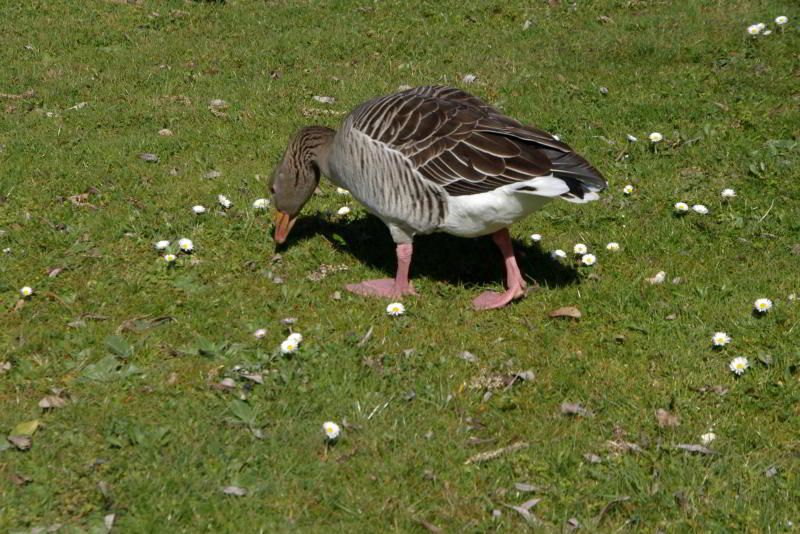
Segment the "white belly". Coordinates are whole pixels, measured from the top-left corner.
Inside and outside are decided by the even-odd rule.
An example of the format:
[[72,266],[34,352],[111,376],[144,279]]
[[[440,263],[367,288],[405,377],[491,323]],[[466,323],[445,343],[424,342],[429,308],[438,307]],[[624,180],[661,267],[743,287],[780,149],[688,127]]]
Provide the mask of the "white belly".
[[549,202],[553,198],[524,193],[514,192],[509,185],[492,191],[475,195],[466,195],[449,197],[447,217],[438,230],[462,237],[474,237],[489,234],[509,226],[518,220],[539,209]]

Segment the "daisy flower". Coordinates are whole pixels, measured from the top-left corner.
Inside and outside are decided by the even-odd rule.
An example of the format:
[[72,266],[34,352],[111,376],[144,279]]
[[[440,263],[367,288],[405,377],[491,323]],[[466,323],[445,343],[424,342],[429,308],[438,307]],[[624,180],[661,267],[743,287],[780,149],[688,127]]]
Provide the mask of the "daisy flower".
[[179,248],[183,251],[188,253],[192,251],[193,249],[193,241],[187,238],[181,238],[178,242]]
[[340,208],[339,209],[337,212],[338,215],[343,216],[348,215],[351,211],[350,207],[344,206]]
[[759,24],[754,24],[747,27],[747,33],[750,35],[757,35],[761,32],[761,28]]
[[628,195],[632,193],[633,191],[633,187],[631,184],[627,184],[629,185],[624,186],[623,191],[624,194]]
[[709,213],[709,212],[708,208],[704,205],[700,204],[697,204],[692,206],[692,210],[697,213],[700,214],[704,215]]
[[582,255],[587,253],[588,251],[588,247],[584,244],[580,243],[576,243],[578,244],[575,244],[573,249],[575,254],[578,255]]
[[562,259],[567,257],[566,253],[562,250],[560,249],[556,249],[550,253],[551,258],[555,260],[557,260]]
[[713,346],[717,347],[721,347],[727,345],[731,339],[729,335],[724,332],[716,332],[712,337]]
[[28,286],[25,286],[20,289],[20,292],[23,297],[27,297],[31,296],[34,292],[32,288]]
[[716,439],[716,435],[712,432],[708,432],[700,436],[701,441],[704,446],[708,446],[709,445]]
[[258,209],[267,209],[269,205],[269,200],[268,200],[264,198],[259,198],[252,203],[253,208]]
[[350,195],[350,192],[346,189],[339,187],[336,188],[336,193],[340,195]]
[[206,208],[204,206],[200,205],[196,205],[192,207],[192,211],[196,214],[202,214],[206,212]]
[[650,141],[654,143],[660,142],[663,138],[662,134],[658,132],[654,132],[649,135],[649,137]]
[[533,242],[539,242],[543,239],[542,238],[541,234],[535,233],[533,235],[532,233],[530,237],[532,241]]
[[581,257],[581,261],[585,266],[590,266],[596,263],[596,256],[592,254],[585,254]]
[[738,375],[742,375],[749,366],[748,358],[742,357],[737,357],[732,360],[729,365],[730,370],[734,373]]
[[615,252],[620,250],[620,245],[616,242],[611,242],[606,245],[606,249],[610,251]]
[[788,21],[788,17],[784,16],[778,16],[777,18],[776,16],[775,23],[778,25],[783,25],[787,23]]
[[177,258],[174,254],[166,254],[163,258],[167,263],[171,264],[175,263],[175,262]]
[[296,332],[291,334],[287,337],[287,340],[291,340],[297,345],[301,344],[304,338],[303,338],[302,334]]
[[219,196],[218,194],[218,201],[221,206],[226,209],[230,208],[232,204],[232,203],[229,198],[228,198],[224,195],[220,194]]
[[721,193],[721,197],[725,199],[730,198],[736,197],[736,193],[734,189],[728,188],[724,189],[723,189]]
[[638,138],[630,134],[627,134],[627,140],[630,142],[638,142]]
[[253,336],[257,339],[261,339],[265,337],[267,333],[266,329],[262,328],[258,328],[253,334]]
[[762,313],[766,313],[770,309],[771,309],[773,304],[771,300],[767,298],[759,298],[754,303],[754,308],[756,312]]
[[405,308],[403,304],[399,302],[393,302],[388,305],[386,309],[387,313],[392,316],[397,316],[401,315],[405,313]]
[[299,345],[292,339],[288,338],[282,342],[280,348],[282,354],[288,354],[292,353],[296,351]]
[[169,247],[171,243],[167,240],[160,240],[154,244],[154,247],[158,250],[163,250]]
[[684,213],[688,211],[689,209],[689,205],[684,202],[677,202],[674,206],[675,210],[680,213]]
[[336,423],[328,421],[328,422],[323,423],[322,428],[324,433],[327,440],[332,441],[336,440],[340,434],[340,427]]

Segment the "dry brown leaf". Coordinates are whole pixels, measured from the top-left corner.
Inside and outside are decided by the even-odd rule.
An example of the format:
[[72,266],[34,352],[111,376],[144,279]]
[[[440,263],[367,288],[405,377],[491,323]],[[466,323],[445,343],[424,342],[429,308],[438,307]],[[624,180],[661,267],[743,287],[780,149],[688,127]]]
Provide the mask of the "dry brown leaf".
[[67,403],[65,399],[57,396],[47,396],[40,400],[38,404],[39,407],[45,409],[51,409],[64,407]]
[[580,403],[562,402],[560,408],[562,414],[567,415],[579,415],[585,417],[593,417],[594,415],[592,412],[583,407]]
[[48,276],[52,278],[57,276],[64,270],[68,268],[66,267],[61,266],[59,267],[55,267],[48,269]]
[[222,488],[223,493],[227,495],[238,496],[243,496],[247,494],[247,489],[241,487],[230,485],[231,486],[226,486]]
[[0,363],[0,375],[5,373],[11,370],[12,366],[11,361],[7,361],[5,362]]
[[622,452],[627,452],[631,451],[636,452],[642,452],[642,448],[638,444],[622,440],[612,441],[614,440],[610,440],[606,442],[607,447],[615,451]]
[[529,442],[518,441],[506,447],[477,454],[467,459],[464,464],[480,463],[493,460],[499,457],[529,447]]
[[548,314],[551,318],[564,317],[578,319],[582,316],[581,312],[574,306],[567,306],[558,308],[552,311]]
[[31,448],[32,444],[32,438],[29,436],[10,436],[6,439],[16,447],[20,450],[27,450]]
[[666,410],[659,408],[656,412],[656,417],[658,422],[658,426],[662,428],[678,426],[680,424],[679,419],[677,416],[671,413]]
[[22,474],[14,472],[10,476],[12,483],[19,486],[22,486],[32,482],[32,478]]
[[263,384],[264,383],[262,375],[258,374],[240,373],[240,376],[247,379],[257,383],[259,384]]
[[597,455],[593,453],[585,453],[583,456],[588,462],[593,463],[600,463],[602,462],[602,458]]
[[419,524],[425,528],[429,531],[434,533],[439,534],[443,532],[442,529],[424,520],[418,520]]
[[716,452],[705,447],[701,445],[689,444],[680,444],[675,446],[676,449],[682,450],[693,453],[702,454],[715,454]]

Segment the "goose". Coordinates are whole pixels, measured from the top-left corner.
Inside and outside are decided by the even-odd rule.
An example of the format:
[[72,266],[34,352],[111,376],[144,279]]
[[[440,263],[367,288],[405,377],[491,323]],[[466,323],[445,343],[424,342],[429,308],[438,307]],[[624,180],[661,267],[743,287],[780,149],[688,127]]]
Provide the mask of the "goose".
[[363,103],[345,117],[338,131],[324,126],[306,126],[290,138],[285,152],[268,184],[276,208],[275,243],[284,243],[299,214],[324,174],[336,185],[350,191],[352,196],[386,224],[396,245],[397,268],[394,278],[371,280],[345,286],[352,293],[393,298],[417,294],[409,280],[414,235],[443,232],[462,237],[490,235],[504,257],[506,292],[485,291],[472,301],[476,310],[496,309],[524,296],[525,283],[515,257],[508,227],[556,198],[580,204],[596,200],[608,184],[598,171],[557,137],[508,117],[475,96],[453,87],[430,85],[381,96]]

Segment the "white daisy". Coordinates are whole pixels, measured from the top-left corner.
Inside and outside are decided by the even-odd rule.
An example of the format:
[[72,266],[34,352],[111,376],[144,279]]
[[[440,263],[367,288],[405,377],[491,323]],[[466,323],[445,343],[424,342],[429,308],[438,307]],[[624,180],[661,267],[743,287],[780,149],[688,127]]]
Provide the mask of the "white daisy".
[[193,241],[187,238],[181,238],[178,242],[179,247],[181,251],[187,252],[187,253],[192,251],[193,249]]
[[624,194],[628,195],[632,193],[633,191],[633,187],[631,184],[627,184],[629,185],[624,186],[623,191]]
[[766,313],[770,309],[771,309],[773,304],[771,300],[767,298],[758,298],[754,303],[754,308],[756,312],[762,313]]
[[747,27],[747,33],[751,35],[757,35],[761,32],[761,28],[759,24],[754,24]]
[[264,198],[259,198],[252,203],[253,208],[258,209],[267,209],[269,205],[269,200]]
[[783,25],[787,23],[788,21],[788,17],[784,16],[778,16],[777,18],[776,16],[775,23],[778,25]]
[[662,134],[658,132],[654,132],[649,135],[649,137],[650,141],[654,143],[660,142],[663,138]]
[[336,423],[328,421],[322,424],[323,431],[327,440],[332,441],[336,440],[340,434],[340,427]]
[[196,205],[192,207],[192,211],[196,214],[202,214],[206,212],[206,208],[204,206],[200,205]]
[[721,197],[726,199],[736,197],[736,193],[734,189],[728,188],[724,189],[723,189],[721,193]]
[[405,313],[405,308],[403,304],[399,302],[393,302],[388,305],[386,309],[387,313],[392,316],[397,316],[401,315]]
[[230,208],[232,204],[232,203],[229,198],[228,198],[224,195],[220,194],[219,196],[218,194],[218,201],[221,206],[226,209]]
[[736,357],[730,362],[729,367],[732,372],[738,375],[743,374],[745,370],[749,367],[749,363],[746,357]]
[[253,336],[257,339],[261,339],[265,337],[267,333],[266,329],[262,328],[258,328],[253,334]]
[[700,436],[701,441],[704,446],[708,446],[709,445],[716,439],[716,435],[712,432],[708,432]]
[[620,250],[620,245],[616,242],[611,242],[606,245],[606,249],[610,251],[615,252]]
[[560,249],[556,249],[550,253],[550,255],[552,259],[557,260],[562,259],[567,257],[566,252]]
[[298,348],[298,344],[292,339],[285,339],[281,344],[280,349],[283,354],[287,354],[295,352]]
[[20,289],[20,292],[23,297],[27,297],[31,296],[34,292],[32,288],[28,286],[25,286]]
[[350,192],[346,189],[339,187],[336,188],[336,193],[340,195],[350,195]]
[[697,204],[692,206],[692,210],[697,213],[700,214],[704,215],[709,213],[709,212],[708,208],[704,205],[700,204]]
[[689,209],[689,205],[684,202],[679,202],[674,205],[675,210],[680,213],[684,213],[688,211]]
[[287,337],[287,340],[292,340],[296,345],[300,345],[304,339],[301,333],[294,332]]
[[596,256],[592,254],[584,254],[581,258],[581,262],[585,265],[590,266],[596,263]]
[[543,239],[542,238],[541,234],[535,233],[530,235],[530,237],[533,242],[539,242]]
[[754,26],[756,26],[761,30],[763,31],[766,27],[766,24],[762,22],[760,23],[758,23]]
[[341,216],[345,216],[349,214],[351,211],[352,210],[348,207],[346,206],[342,206],[337,212],[337,214]]
[[171,243],[167,240],[160,240],[154,244],[154,247],[158,250],[163,250],[169,247]]
[[712,342],[715,347],[719,347],[727,345],[731,339],[729,335],[724,332],[716,332],[712,337]]
[[163,258],[166,262],[171,264],[176,262],[177,257],[173,254],[166,254]]
[[630,134],[627,134],[627,140],[630,142],[638,142],[638,138]]
[[582,243],[578,243],[574,245],[573,249],[575,254],[578,255],[582,255],[587,253],[588,251],[588,247],[584,244]]

